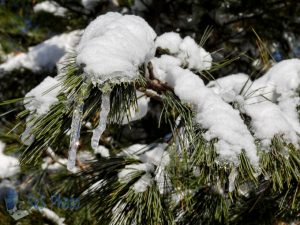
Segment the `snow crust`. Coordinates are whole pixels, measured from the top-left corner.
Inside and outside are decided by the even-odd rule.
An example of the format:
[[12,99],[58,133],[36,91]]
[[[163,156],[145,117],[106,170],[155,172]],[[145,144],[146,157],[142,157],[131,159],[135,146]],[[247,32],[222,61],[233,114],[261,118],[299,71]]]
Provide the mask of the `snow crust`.
[[23,68],[31,70],[37,72],[43,70],[50,70],[54,68],[56,64],[62,57],[67,51],[73,50],[75,45],[78,43],[81,31],[78,30],[55,36],[35,46],[29,48],[27,53],[21,53],[15,56],[10,55],[5,63],[0,65],[0,71],[8,72],[19,69]]
[[44,1],[35,5],[33,9],[35,13],[42,12],[47,12],[52,14],[56,16],[60,16],[62,17],[66,15],[67,9],[58,5],[56,2],[50,1]]
[[5,178],[10,177],[18,173],[20,169],[19,164],[19,162],[17,158],[10,156],[8,156],[3,153],[5,148],[5,144],[4,143],[0,141],[0,178]]
[[138,70],[140,66],[149,61],[154,55],[155,51],[154,40],[156,35],[152,28],[141,18],[133,15],[124,15],[110,12],[99,17],[89,24],[84,33],[77,48],[77,64],[83,66],[87,77],[91,79],[94,83],[101,84],[107,80],[118,81],[116,80],[127,81],[134,80],[139,74]]
[[34,113],[34,112],[38,115],[46,114],[49,110],[51,105],[52,105],[57,102],[58,102],[57,96],[61,88],[57,79],[48,76],[37,86],[25,95],[24,104],[25,108],[31,112]]

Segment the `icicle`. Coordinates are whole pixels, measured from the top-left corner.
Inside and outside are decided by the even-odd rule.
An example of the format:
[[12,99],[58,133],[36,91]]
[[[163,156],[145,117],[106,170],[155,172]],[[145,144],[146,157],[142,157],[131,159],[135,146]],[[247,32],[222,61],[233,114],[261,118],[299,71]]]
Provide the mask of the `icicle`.
[[74,110],[73,113],[71,126],[70,143],[70,148],[68,153],[68,157],[67,168],[70,172],[74,171],[76,160],[76,155],[77,149],[79,145],[80,132],[82,123],[82,118],[84,103],[84,99],[88,97],[89,93],[88,87],[88,83],[83,83],[82,88],[81,88],[79,97],[76,101],[76,105]]
[[233,168],[229,175],[229,192],[230,192],[234,191],[235,187],[235,180],[238,175],[238,172],[236,168]]
[[33,122],[28,119],[27,122],[25,131],[22,133],[21,138],[22,143],[27,146],[31,145],[33,143],[35,136],[31,134],[32,130]]
[[96,151],[97,150],[99,146],[99,142],[100,138],[106,127],[107,117],[110,110],[110,94],[109,92],[107,93],[103,93],[102,98],[100,116],[99,123],[97,127],[93,130],[93,135],[91,140],[91,144],[92,148]]
[[70,171],[73,171],[75,167],[76,157],[76,152],[79,145],[80,132],[81,128],[81,121],[83,110],[83,105],[84,105],[83,101],[78,101],[73,112],[72,122],[71,126],[70,145],[70,147],[68,155],[67,169]]

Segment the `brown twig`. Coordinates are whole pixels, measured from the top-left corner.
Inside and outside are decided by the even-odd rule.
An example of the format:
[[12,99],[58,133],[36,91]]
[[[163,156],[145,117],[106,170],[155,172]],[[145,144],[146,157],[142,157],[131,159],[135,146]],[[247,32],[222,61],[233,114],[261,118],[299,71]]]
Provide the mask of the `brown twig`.
[[149,78],[146,78],[147,88],[151,89],[159,93],[167,91],[171,91],[174,92],[174,89],[171,87],[155,78],[155,75],[153,70],[153,66],[151,62],[149,62],[147,66],[147,68],[149,72]]

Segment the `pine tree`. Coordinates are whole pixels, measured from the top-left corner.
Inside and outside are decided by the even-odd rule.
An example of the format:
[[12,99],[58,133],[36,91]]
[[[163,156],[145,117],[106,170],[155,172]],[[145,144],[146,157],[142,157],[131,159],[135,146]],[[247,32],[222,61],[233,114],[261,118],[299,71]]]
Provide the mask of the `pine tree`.
[[[299,80],[300,62],[296,59],[287,60],[277,64],[271,59],[264,43],[257,34],[261,57],[269,68],[268,72],[261,77],[237,74],[214,80],[211,75],[222,70],[233,60],[214,62],[215,55],[204,50],[211,32],[207,31],[202,34],[200,45],[192,38],[178,33],[161,31],[159,36],[141,17],[127,16],[116,13],[108,13],[96,19],[87,26],[74,52],[64,57],[63,66],[58,68],[56,77],[47,77],[36,87],[26,94],[25,98],[4,102],[5,107],[8,103],[23,101],[25,108],[17,117],[21,124],[0,138],[8,143],[8,148],[17,148],[20,153],[21,168],[27,175],[25,192],[35,194],[35,200],[45,193],[46,205],[51,205],[53,193],[74,198],[80,196],[80,209],[75,212],[61,208],[55,210],[59,215],[66,218],[65,224],[237,224],[273,224],[282,221],[290,222],[299,220],[299,178],[300,174],[299,131]],[[48,222],[42,212],[38,210],[19,222],[27,224]],[[79,6],[56,1],[76,12]],[[9,225],[14,223],[3,216]],[[54,224],[59,222],[50,219]]]

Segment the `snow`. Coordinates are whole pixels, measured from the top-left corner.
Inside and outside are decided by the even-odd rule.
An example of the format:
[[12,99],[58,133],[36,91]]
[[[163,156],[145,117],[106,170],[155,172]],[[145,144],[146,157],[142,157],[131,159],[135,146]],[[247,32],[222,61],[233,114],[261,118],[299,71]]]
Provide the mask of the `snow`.
[[[299,146],[299,141],[300,127],[297,109],[297,107],[300,103],[300,99],[297,91],[300,85],[300,59],[291,59],[289,60],[284,60],[270,68],[268,72],[260,78],[252,82],[249,80],[249,76],[244,74],[236,74],[224,77],[211,82],[208,85],[215,93],[221,96],[229,102],[236,101],[241,107],[241,111],[251,117],[251,129],[253,132],[256,139],[260,140],[261,144],[261,149],[268,150],[272,140],[276,135],[282,137],[285,142],[294,144],[296,147]],[[243,93],[240,92],[245,84]]]
[[54,36],[51,38],[35,46],[29,48],[27,53],[21,53],[15,56],[11,55],[8,57],[7,61],[0,65],[0,71],[3,69],[4,73],[23,68],[37,72],[43,70],[50,70],[55,68],[56,64],[62,57],[66,52],[72,50],[79,40],[80,35],[81,31],[77,30],[72,32]]
[[178,55],[178,56],[182,61],[189,69],[193,69],[198,71],[207,70],[211,68],[212,64],[212,58],[210,54],[203,48],[197,45],[197,44],[194,39],[188,36],[184,38],[179,47],[180,51]]
[[221,161],[227,161],[232,162],[237,165],[239,162],[239,156],[242,150],[244,149],[252,164],[256,166],[258,165],[258,157],[256,153],[256,147],[254,143],[254,139],[241,118],[238,111],[234,109],[210,89],[205,86],[203,82],[199,77],[188,70],[185,70],[179,67],[174,67],[168,71],[167,81],[174,89],[175,94],[183,101],[192,104],[196,113],[195,122],[199,124],[203,128],[207,130],[204,135],[204,137],[208,142],[216,138],[217,140],[215,147]]
[[[126,165],[124,169],[119,172],[118,177],[120,182],[126,183],[134,177],[136,171],[145,171],[145,173],[139,180],[135,182],[133,188],[137,193],[146,191],[148,186],[152,184],[153,180],[155,180],[158,186],[160,193],[164,193],[166,185],[170,183],[169,179],[166,179],[165,168],[169,163],[170,159],[169,155],[167,151],[165,151],[167,144],[163,143],[160,143],[152,147],[146,145],[138,144],[133,145],[123,151],[122,155],[124,154],[140,160],[143,163],[137,164]],[[153,178],[151,172],[155,174]]]
[[152,178],[150,174],[147,173],[145,174],[136,182],[135,183],[133,187],[136,192],[139,193],[146,191],[149,185],[150,186],[152,183]]
[[27,56],[25,53],[20,53],[16,55],[9,54],[7,57],[7,58],[6,62],[0,65],[0,70],[7,71],[11,71],[15,69],[21,68],[23,63],[21,62],[26,62]]
[[168,50],[170,54],[177,58],[181,60],[181,64],[189,69],[198,71],[207,70],[211,69],[212,63],[212,58],[210,54],[203,48],[196,43],[194,39],[187,35],[183,40],[178,33],[173,32],[169,32],[161,35],[155,40],[155,46],[164,49]]
[[148,173],[154,170],[154,169],[153,165],[149,163],[143,163],[139,164],[135,164],[127,165],[126,164],[125,169],[121,170],[118,175],[119,181],[122,183],[126,183],[130,180],[133,179],[137,171],[144,171],[147,172],[143,175],[141,177],[133,186],[133,189],[138,193],[146,191],[147,187],[151,185],[152,183],[152,176]]
[[271,68],[264,76],[265,78],[266,76],[266,84],[275,86],[275,89],[278,94],[281,94],[292,91],[296,91],[297,88],[299,88],[300,80],[300,60],[298,59],[291,59],[287,60],[284,60],[278,63]]
[[168,153],[165,150],[165,149],[167,145],[165,144],[158,144],[155,148],[146,152],[140,156],[140,160],[145,163],[150,163],[157,166],[163,166],[163,167],[169,164],[170,160]]
[[108,149],[104,146],[103,145],[99,145],[97,149],[95,150],[94,151],[95,154],[100,154],[102,158],[103,157],[106,158],[110,157],[109,149]]
[[170,68],[176,66],[180,66],[181,64],[181,60],[175,57],[167,55],[163,55],[160,57],[159,58],[155,57],[152,60],[151,58],[151,62],[153,66],[153,71],[155,75],[155,78],[160,80],[161,81],[165,81],[167,76],[166,71]]
[[25,108],[31,112],[32,113],[36,113],[37,115],[41,115],[46,114],[49,110],[51,105],[56,104],[54,103],[58,102],[57,96],[61,88],[57,79],[48,76],[37,86],[25,95],[24,104]]
[[247,74],[240,73],[239,74],[235,74],[231,75],[211,81],[207,84],[207,88],[208,87],[214,91],[214,92],[222,97],[224,101],[229,102],[233,102],[240,93],[244,86],[244,90],[246,90],[251,86],[252,82]]
[[139,172],[144,171],[145,173],[136,181],[132,187],[134,191],[138,193],[143,192],[147,190],[147,187],[151,185],[153,181],[153,179],[150,173],[154,171],[154,167],[152,164],[148,163],[139,163],[141,164],[136,164],[126,165],[125,168],[118,173],[118,177],[120,182],[123,183],[127,183],[132,179],[134,178],[138,171]]
[[[252,125],[256,136],[260,139],[267,145],[275,135],[283,135],[284,140],[297,146],[298,146],[299,142],[300,127],[298,115],[296,107],[300,104],[299,97],[297,90],[300,86],[300,59],[291,59],[289,60],[284,60],[276,64],[262,77],[254,82],[251,88],[255,93],[256,97],[252,98],[250,103],[246,103],[245,110],[246,108],[246,113],[250,115],[252,119]],[[260,112],[257,114],[253,114],[256,112]]]
[[83,5],[85,9],[89,11],[93,11],[95,8],[99,3],[105,1],[103,0],[81,0],[81,4]]
[[276,135],[283,135],[284,140],[297,146],[298,140],[298,136],[293,127],[288,121],[283,113],[277,105],[267,100],[263,101],[265,102],[256,103],[249,105],[245,104],[245,110],[247,114],[251,117],[251,127],[255,133],[255,137],[259,139],[262,143],[264,148],[271,144],[271,139]]
[[139,120],[145,116],[147,114],[148,110],[148,104],[150,100],[150,98],[146,96],[141,92],[138,91],[136,92],[137,96],[137,108],[133,107],[130,107],[129,113],[130,117],[128,118],[126,117],[124,118],[122,123],[123,125],[133,121]]
[[155,47],[158,48],[158,47],[162,49],[168,50],[170,54],[175,54],[179,52],[179,47],[182,41],[182,39],[178,33],[172,32],[167,32],[157,37],[155,41]]
[[77,48],[77,64],[83,66],[87,77],[95,84],[101,84],[109,79],[114,82],[123,81],[131,81],[137,78],[139,74],[139,67],[150,60],[154,55],[155,51],[154,42],[156,35],[152,28],[141,18],[133,15],[124,15],[110,12],[106,14],[98,17],[88,25],[84,33]]
[[55,212],[47,208],[40,208],[40,207],[37,209],[33,208],[33,210],[36,210],[40,212],[43,216],[44,217],[48,219],[58,225],[65,225],[64,221],[65,219],[66,218],[62,218],[58,216]]
[[145,144],[135,144],[133,145],[132,145],[127,148],[123,149],[123,151],[119,154],[120,156],[125,155],[130,156],[135,155],[139,155],[143,153],[148,150],[148,146]]
[[52,172],[56,172],[61,169],[65,167],[62,165],[67,165],[67,159],[57,159],[58,162],[54,162],[52,158],[50,157],[45,157],[43,160],[43,162],[41,166],[41,167],[43,170],[47,169],[47,170]]
[[22,142],[26,145],[30,145],[34,141],[34,137],[31,133],[31,129],[34,123],[35,115],[40,116],[45,114],[49,111],[51,106],[57,102],[58,102],[57,96],[61,88],[57,79],[48,76],[38,85],[26,94],[24,100],[24,107],[30,111],[30,115],[26,119],[26,130],[22,133],[21,138]]
[[8,156],[3,153],[5,148],[5,144],[4,143],[0,141],[0,178],[5,178],[13,176],[19,172],[20,170],[19,163],[18,159],[11,156]]
[[47,12],[52,14],[56,16],[60,16],[62,17],[66,15],[67,9],[60,6],[55,2],[51,1],[44,1],[35,5],[33,9],[35,13],[42,12]]
[[300,98],[297,96],[292,95],[291,97],[288,93],[284,93],[286,94],[282,94],[278,99],[278,105],[283,114],[288,122],[292,125],[293,129],[298,133],[300,133],[299,114],[298,116],[297,108],[300,104]]

